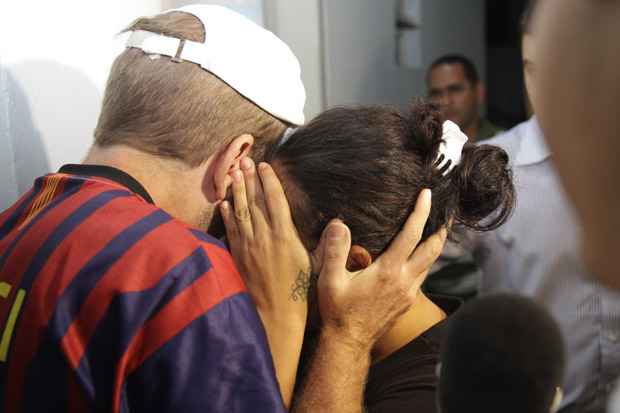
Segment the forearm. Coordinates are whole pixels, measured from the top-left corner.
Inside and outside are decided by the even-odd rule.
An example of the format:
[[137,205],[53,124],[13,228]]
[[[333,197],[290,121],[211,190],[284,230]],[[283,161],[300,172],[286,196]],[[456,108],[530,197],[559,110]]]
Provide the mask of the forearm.
[[296,397],[295,404],[292,411],[296,413],[313,412],[361,413],[363,410],[364,390],[370,363],[370,349],[343,336],[337,332],[323,331],[320,337],[317,349],[300,392]]
[[285,406],[289,408],[291,404],[304,335],[305,327],[305,322],[290,319],[284,314],[268,314],[259,311],[264,326],[266,331],[269,344],[280,389]]

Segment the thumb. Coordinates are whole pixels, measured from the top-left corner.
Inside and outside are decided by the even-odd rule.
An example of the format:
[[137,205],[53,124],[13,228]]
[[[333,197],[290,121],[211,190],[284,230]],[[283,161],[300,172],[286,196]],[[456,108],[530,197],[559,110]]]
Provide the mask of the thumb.
[[321,277],[326,280],[341,276],[346,270],[346,264],[351,246],[351,241],[350,232],[347,226],[339,220],[333,220],[328,225],[324,231],[321,241],[323,252],[322,256]]

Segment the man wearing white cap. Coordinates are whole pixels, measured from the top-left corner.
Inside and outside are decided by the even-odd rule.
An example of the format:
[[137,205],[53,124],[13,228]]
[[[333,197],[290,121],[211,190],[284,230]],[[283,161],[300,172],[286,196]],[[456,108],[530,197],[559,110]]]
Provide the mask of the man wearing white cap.
[[[278,357],[283,341],[269,340],[275,357],[273,361],[260,317],[225,246],[203,231],[210,226],[216,206],[223,200],[242,159],[252,150],[259,154],[262,144],[278,139],[289,126],[303,123],[304,92],[297,59],[283,42],[267,31],[223,7],[194,5],[149,18],[141,18],[132,23],[127,48],[113,63],[92,147],[82,165],[66,165],[58,172],[38,178],[31,190],[0,216],[0,410],[9,412],[32,411],[194,412],[203,411],[283,411],[291,396],[290,367],[280,390],[273,370],[282,371]],[[272,319],[293,319],[306,312],[303,300],[289,301],[287,308],[277,308],[286,318],[258,306],[268,331],[273,331]],[[402,298],[379,316],[393,320],[412,300],[403,298],[404,284],[390,281],[383,297]],[[290,332],[290,348],[300,348],[304,323],[291,327],[286,320],[280,326]],[[384,277],[402,272],[403,259],[381,267]],[[280,273],[282,285],[293,285],[298,272]],[[344,271],[344,265],[324,265],[324,272]],[[337,309],[351,294],[342,294],[331,305]],[[338,256],[336,249],[326,249],[326,263]],[[425,218],[406,230],[420,233]],[[411,233],[403,239],[415,246]]]

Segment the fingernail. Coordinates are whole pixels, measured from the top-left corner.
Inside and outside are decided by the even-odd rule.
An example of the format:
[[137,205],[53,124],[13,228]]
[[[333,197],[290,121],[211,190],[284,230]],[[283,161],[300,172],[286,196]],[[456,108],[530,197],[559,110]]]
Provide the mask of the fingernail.
[[228,201],[223,201],[222,203],[221,201],[220,207],[222,210],[227,211],[229,207],[229,205]]
[[429,201],[432,199],[432,191],[430,189],[426,188],[421,192],[423,192],[423,196]]
[[237,182],[241,182],[243,176],[240,170],[234,170],[231,174],[234,181]]
[[268,164],[264,162],[261,162],[259,165],[259,170],[263,171],[267,169],[268,168]]
[[341,224],[335,223],[336,224],[331,224],[328,229],[328,237],[331,238],[335,239],[339,239],[345,236],[346,234],[346,228],[345,226]]
[[247,171],[251,169],[253,165],[253,161],[248,157],[245,157],[241,159],[240,164],[241,169],[245,170]]

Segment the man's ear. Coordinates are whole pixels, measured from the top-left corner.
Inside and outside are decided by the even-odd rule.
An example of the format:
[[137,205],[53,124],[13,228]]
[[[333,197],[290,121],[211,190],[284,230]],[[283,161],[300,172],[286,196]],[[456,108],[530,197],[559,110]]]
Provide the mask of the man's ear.
[[232,180],[229,173],[239,168],[240,160],[244,157],[248,156],[254,142],[253,135],[244,134],[235,138],[232,142],[217,155],[213,162],[212,170],[213,186],[215,189],[217,200],[223,200],[226,196],[227,190],[231,184]]
[[347,260],[346,268],[350,271],[357,271],[362,270],[366,268],[372,264],[372,258],[369,252],[364,248],[358,245],[353,245],[350,250]]

